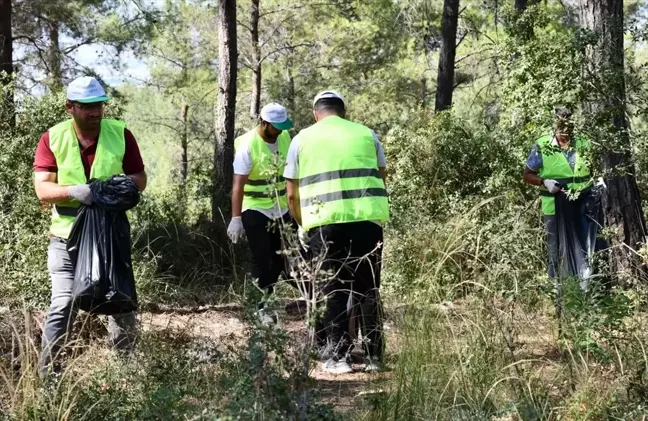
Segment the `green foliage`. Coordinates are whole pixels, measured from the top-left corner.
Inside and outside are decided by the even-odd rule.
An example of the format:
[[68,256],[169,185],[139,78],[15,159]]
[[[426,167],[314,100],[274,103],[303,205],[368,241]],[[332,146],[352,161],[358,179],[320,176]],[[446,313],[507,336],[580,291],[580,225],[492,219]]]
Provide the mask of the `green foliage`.
[[[23,300],[31,304],[44,302],[48,295],[49,285],[46,274],[46,234],[49,220],[47,211],[39,203],[33,190],[33,172],[32,167],[34,152],[40,136],[52,126],[65,118],[64,98],[55,96],[48,96],[38,100],[29,97],[24,103],[18,105],[20,112],[14,127],[6,126],[0,128],[0,138],[3,145],[3,152],[0,157],[0,277],[3,281],[0,286],[0,297],[7,303]],[[3,102],[0,108],[7,107]]]
[[[578,36],[579,32],[574,27],[563,22],[564,11],[557,6],[548,8],[537,5],[529,8],[515,24],[507,27],[512,36],[503,43],[500,62],[506,77],[503,81],[503,101],[506,105],[505,115],[510,119],[509,127],[520,129],[546,120],[554,106],[569,106],[575,109],[584,96],[585,82],[582,77],[581,70],[585,60],[584,53],[585,42]],[[520,40],[520,32],[528,31],[530,26],[535,30],[532,38]]]

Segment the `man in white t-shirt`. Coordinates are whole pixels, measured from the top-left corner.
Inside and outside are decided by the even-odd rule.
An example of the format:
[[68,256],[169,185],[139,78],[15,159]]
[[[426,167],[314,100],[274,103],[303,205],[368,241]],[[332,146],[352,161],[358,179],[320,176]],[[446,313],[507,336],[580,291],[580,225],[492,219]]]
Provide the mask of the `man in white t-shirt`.
[[[228,235],[234,244],[245,235],[247,237],[252,257],[252,275],[258,282],[259,287],[267,293],[272,293],[274,285],[286,267],[285,257],[279,253],[282,248],[281,224],[291,223],[286,193],[286,184],[283,174],[287,155],[291,140],[288,130],[293,126],[284,107],[274,102],[261,108],[259,125],[235,140],[234,175],[232,194],[232,219],[228,228]],[[275,317],[264,309],[263,303],[259,303],[258,314],[263,324],[268,325],[276,322]]]
[[365,126],[346,120],[346,101],[337,91],[327,90],[317,94],[313,102],[314,125],[301,131],[293,140],[289,149],[284,176],[288,182],[287,189],[292,214],[300,226],[300,240],[309,243],[312,256],[320,272],[333,273],[332,280],[328,275],[319,278],[318,291],[326,297],[326,310],[318,322],[317,337],[323,370],[332,374],[344,374],[352,371],[348,358],[352,338],[358,325],[362,330],[367,361],[364,370],[368,372],[380,371],[383,346],[382,322],[379,296],[383,231],[381,223],[387,221],[389,216],[385,185],[386,163],[384,150],[376,134]]

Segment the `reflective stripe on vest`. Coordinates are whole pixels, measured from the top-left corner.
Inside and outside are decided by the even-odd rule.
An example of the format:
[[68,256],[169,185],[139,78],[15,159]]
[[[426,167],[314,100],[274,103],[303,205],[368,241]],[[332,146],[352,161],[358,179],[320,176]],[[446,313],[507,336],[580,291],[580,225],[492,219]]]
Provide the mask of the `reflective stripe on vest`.
[[368,221],[386,222],[389,218],[387,194],[384,183],[379,173],[375,143],[371,131],[363,125],[351,122],[336,116],[330,116],[299,133],[300,148],[299,153],[299,190],[302,222],[302,226],[307,229],[329,224]]
[[[591,143],[585,138],[576,138],[576,147],[574,168],[573,171],[561,148],[551,144],[554,138],[550,136],[544,136],[537,141],[537,145],[538,149],[542,155],[543,165],[537,174],[544,179],[552,179],[562,184],[565,184],[570,191],[582,191],[592,186],[592,181],[589,166],[584,157],[585,152]],[[548,192],[543,185],[540,189],[540,193],[542,205],[542,213],[545,215],[555,215],[555,196]]]
[[[57,165],[57,185],[66,186],[84,184],[88,181],[86,177],[77,136],[73,127],[72,120],[68,120],[53,127],[49,130],[50,148],[55,157]],[[114,175],[123,173],[122,163],[125,151],[124,123],[116,120],[102,120],[99,138],[95,155],[91,169],[90,178],[94,179],[105,180]],[[50,231],[55,236],[67,239],[76,216],[80,203],[74,200],[69,200],[58,204],[52,208],[52,219]]]
[[288,131],[283,131],[277,138],[277,153],[272,153],[267,144],[259,134],[256,127],[235,140],[235,150],[247,149],[251,156],[253,165],[244,189],[243,205],[242,210],[253,209],[271,209],[277,207],[284,209],[288,207],[286,192],[286,182],[283,174],[287,155],[291,140]]

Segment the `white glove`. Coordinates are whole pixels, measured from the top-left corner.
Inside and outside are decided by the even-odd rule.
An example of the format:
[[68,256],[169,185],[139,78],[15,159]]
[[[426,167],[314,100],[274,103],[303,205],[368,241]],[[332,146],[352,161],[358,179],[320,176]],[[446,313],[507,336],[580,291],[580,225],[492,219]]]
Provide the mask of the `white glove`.
[[561,189],[558,182],[556,180],[550,179],[545,179],[547,180],[543,180],[543,183],[549,192],[549,193],[553,194],[558,193]]
[[68,186],[68,196],[79,201],[80,202],[85,205],[91,205],[93,202],[93,198],[91,190],[89,184],[81,184],[83,185]]
[[310,240],[310,238],[306,230],[299,226],[297,232],[299,241],[301,245],[304,249],[308,249],[308,245]]
[[238,240],[244,236],[244,228],[242,222],[242,220],[240,216],[236,217],[232,217],[232,218],[227,230],[227,233],[232,242],[235,244],[239,241]]

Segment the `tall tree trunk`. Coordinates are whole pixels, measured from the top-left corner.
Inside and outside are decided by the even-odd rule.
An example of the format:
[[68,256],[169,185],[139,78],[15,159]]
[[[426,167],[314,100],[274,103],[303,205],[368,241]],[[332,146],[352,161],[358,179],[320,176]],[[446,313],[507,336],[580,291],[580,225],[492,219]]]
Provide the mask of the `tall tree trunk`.
[[60,51],[59,30],[59,24],[56,20],[52,19],[47,23],[49,43],[49,50],[47,56],[49,72],[49,86],[52,91],[60,91],[63,87],[63,77],[61,67],[62,56]]
[[[12,32],[12,7],[11,0],[0,0],[0,73],[5,72],[7,77],[0,76],[0,85],[5,86],[10,85],[13,72],[13,55]],[[7,88],[4,99],[7,103],[7,115],[1,118],[7,119],[12,126],[15,121],[14,102],[13,89]]]
[[214,147],[212,218],[215,222],[220,217],[219,204],[227,205],[227,198],[231,192],[233,173],[233,152],[236,99],[237,89],[237,49],[236,18],[236,0],[220,0],[219,7],[219,63],[218,96],[215,112],[215,120],[214,129],[216,137]]
[[603,198],[604,213],[607,225],[613,229],[611,241],[611,266],[618,282],[625,283],[633,276],[643,274],[644,270],[632,249],[637,250],[646,239],[646,227],[636,182],[626,115],[625,83],[624,76],[624,57],[623,0],[581,0],[581,23],[598,36],[597,43],[586,48],[587,63],[584,69],[585,77],[595,89],[583,103],[584,110],[598,132],[603,148],[601,152],[601,163],[607,188]]
[[420,82],[420,88],[421,86],[419,102],[421,109],[426,110],[428,106],[428,99],[427,82],[427,78],[426,76],[422,76]]
[[523,12],[526,10],[528,1],[526,0],[515,0],[515,10],[519,13]]
[[456,40],[458,21],[459,0],[444,0],[444,5],[442,19],[442,44],[440,52],[438,71],[435,109],[437,112],[445,110],[451,107],[454,87],[455,62],[456,50]]
[[188,146],[189,124],[189,118],[188,116],[189,106],[187,103],[183,103],[181,107],[181,120],[183,125],[182,129],[181,148],[181,178],[183,189],[188,177]]
[[292,114],[296,112],[296,89],[294,76],[293,71],[294,67],[293,56],[288,56],[286,61],[287,93],[287,99],[289,110]]
[[252,0],[251,5],[250,26],[252,46],[252,98],[251,102],[250,115],[254,122],[256,121],[260,112],[261,90],[262,77],[261,70],[261,51],[259,41],[259,6],[260,0]]
[[0,72],[5,71],[10,77],[13,73],[13,56],[12,33],[12,7],[11,0],[0,0]]

